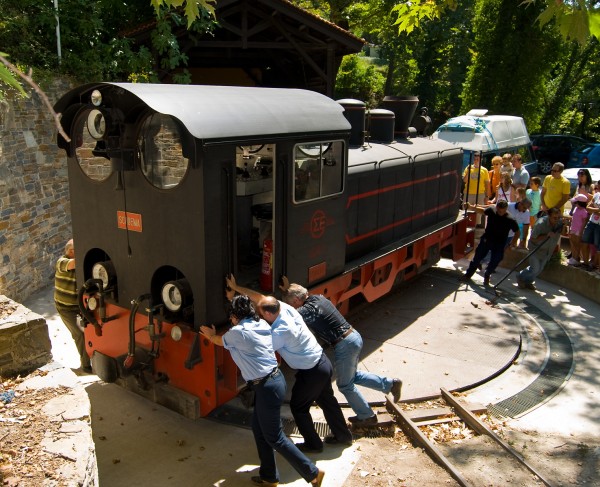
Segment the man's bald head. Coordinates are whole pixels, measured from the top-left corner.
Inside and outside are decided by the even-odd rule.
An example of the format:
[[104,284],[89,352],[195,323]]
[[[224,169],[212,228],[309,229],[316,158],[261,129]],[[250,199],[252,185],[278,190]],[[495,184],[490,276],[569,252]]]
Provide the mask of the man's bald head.
[[259,301],[258,306],[262,316],[268,323],[272,324],[275,320],[279,314],[280,310],[280,303],[275,297],[271,296],[266,296]]

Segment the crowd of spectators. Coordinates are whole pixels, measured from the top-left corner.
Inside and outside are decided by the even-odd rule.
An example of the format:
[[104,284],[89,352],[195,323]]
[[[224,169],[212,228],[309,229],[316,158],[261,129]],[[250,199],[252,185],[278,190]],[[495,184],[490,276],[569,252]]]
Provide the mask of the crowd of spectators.
[[[571,184],[562,174],[565,166],[561,163],[555,163],[550,174],[543,179],[531,176],[523,166],[520,154],[506,154],[492,158],[490,171],[480,167],[480,157],[475,156],[473,162],[464,170],[463,179],[465,186],[465,204],[476,211],[477,227],[485,227],[488,235],[485,216],[491,213],[482,211],[489,207],[495,211],[499,202],[508,202],[508,216],[518,223],[518,247],[529,250],[530,254],[543,242],[545,248],[551,244],[545,237],[549,232],[553,235],[551,251],[539,252],[535,264],[535,272],[526,273],[519,278],[520,287],[535,289],[532,283],[534,278],[553,255],[560,254],[560,238],[555,237],[556,232],[569,238],[570,248],[567,264],[589,272],[600,273],[600,187],[600,180],[595,185],[587,168],[578,171],[578,183],[575,194],[571,194]],[[480,251],[475,265],[465,274],[470,278],[476,266],[483,270],[483,265],[490,259]],[[516,243],[511,230],[504,248]],[[549,231],[549,219],[552,214],[552,219],[560,219]],[[485,272],[485,282],[489,285],[489,272]]]

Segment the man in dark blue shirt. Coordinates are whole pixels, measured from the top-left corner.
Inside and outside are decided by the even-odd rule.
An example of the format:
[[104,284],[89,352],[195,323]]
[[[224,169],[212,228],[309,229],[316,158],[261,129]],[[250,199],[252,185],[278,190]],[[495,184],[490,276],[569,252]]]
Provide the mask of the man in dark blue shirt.
[[500,201],[493,207],[484,207],[467,203],[467,208],[473,208],[476,212],[485,214],[487,218],[485,230],[475,251],[475,254],[466,272],[460,279],[462,281],[469,281],[484,258],[491,252],[491,256],[489,264],[487,265],[484,277],[484,285],[489,286],[490,275],[494,272],[500,262],[502,261],[509,233],[512,230],[514,234],[510,244],[513,249],[516,245],[520,234],[518,225],[516,221],[507,211],[508,205],[507,201]]

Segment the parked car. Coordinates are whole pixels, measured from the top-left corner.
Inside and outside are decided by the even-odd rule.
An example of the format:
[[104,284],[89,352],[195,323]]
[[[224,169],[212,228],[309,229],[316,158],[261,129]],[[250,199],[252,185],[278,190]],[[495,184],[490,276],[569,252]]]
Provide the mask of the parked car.
[[590,142],[582,138],[573,135],[545,134],[533,134],[531,137],[532,146],[538,163],[538,169],[541,174],[549,174],[552,166],[556,162],[561,162],[567,166],[570,165],[570,157],[572,152],[590,143]]
[[562,174],[565,178],[569,180],[571,189],[571,196],[575,193],[578,183],[578,174],[579,170],[584,169],[588,169],[592,178],[592,182],[596,185],[600,179],[600,167],[592,167],[583,166],[579,167],[570,167],[564,170]]
[[589,144],[577,150],[575,150],[571,153],[569,161],[569,167],[578,166],[589,168],[600,167],[600,144]]

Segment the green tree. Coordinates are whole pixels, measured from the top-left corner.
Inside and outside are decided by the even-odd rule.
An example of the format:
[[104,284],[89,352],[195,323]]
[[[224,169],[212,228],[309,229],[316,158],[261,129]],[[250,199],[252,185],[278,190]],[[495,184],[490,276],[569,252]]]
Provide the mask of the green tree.
[[475,39],[473,46],[473,58],[468,70],[463,92],[462,112],[475,108],[486,108],[493,113],[499,113],[523,116],[530,127],[538,127],[541,115],[541,104],[545,82],[548,77],[552,57],[559,46],[558,38],[549,27],[543,30],[531,27],[543,7],[520,8],[513,0],[479,0],[473,22]]
[[592,39],[584,46],[574,41],[564,44],[556,53],[555,59],[551,67],[551,75],[546,85],[546,90],[540,123],[540,132],[570,132],[584,135],[585,129],[581,125],[584,105],[596,100],[600,100],[600,93],[598,81],[597,65],[596,60],[600,52],[598,40]]
[[[152,0],[152,5],[146,0],[60,0],[57,12],[52,1],[26,0],[0,0],[0,45],[2,50],[9,53],[14,66],[23,72],[33,68],[37,77],[44,72],[66,74],[81,82],[96,80],[127,80],[133,73],[138,80],[156,80],[167,71],[173,72],[177,68],[186,66],[187,58],[180,50],[173,29],[183,26],[196,31],[209,31],[214,24],[214,0]],[[154,56],[147,47],[137,47],[128,39],[120,35],[122,31],[157,16],[157,26],[152,37]],[[60,21],[61,59],[58,55],[56,32],[57,14]],[[180,76],[179,81],[186,81],[185,76]],[[7,80],[5,71],[3,81]]]
[[337,98],[356,98],[365,102],[369,108],[375,108],[383,98],[383,91],[385,80],[384,75],[377,71],[376,67],[357,55],[350,55],[344,57],[337,76],[335,90]]
[[429,22],[409,36],[417,39],[414,51],[414,56],[419,69],[414,93],[418,95],[422,106],[427,106],[435,126],[445,122],[447,118],[458,114],[461,106],[461,100],[462,88],[471,59],[471,51],[474,35],[471,27],[474,1],[464,1],[454,10],[450,11],[437,22]]
[[[583,45],[590,36],[600,39],[600,10],[597,0],[579,0],[575,1],[555,0],[523,0],[519,3],[522,8],[534,7],[541,10],[535,20],[542,28],[549,22],[555,21],[564,39],[574,39]],[[449,10],[455,10],[460,3],[459,0],[403,0],[394,7],[397,17],[396,23],[400,32],[410,32],[429,20],[438,20]]]

